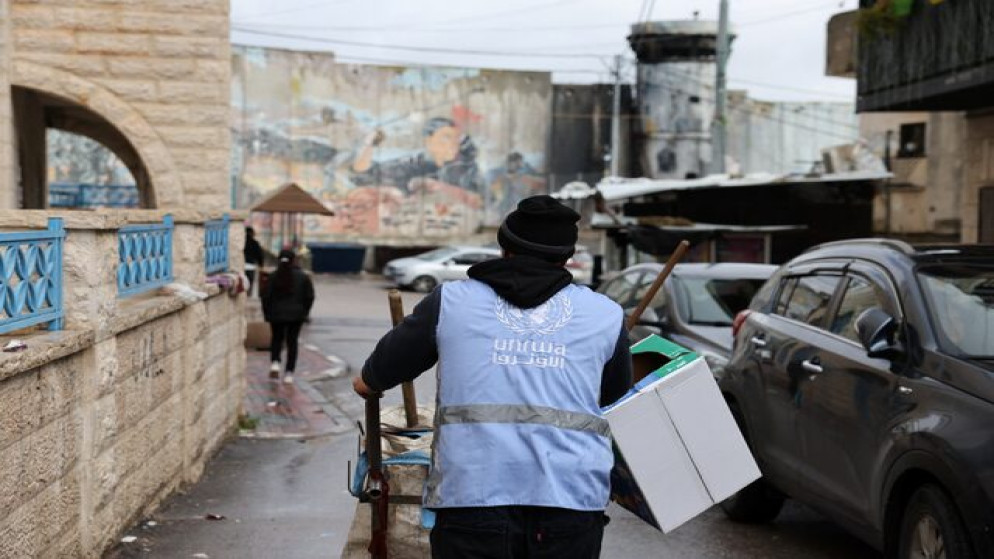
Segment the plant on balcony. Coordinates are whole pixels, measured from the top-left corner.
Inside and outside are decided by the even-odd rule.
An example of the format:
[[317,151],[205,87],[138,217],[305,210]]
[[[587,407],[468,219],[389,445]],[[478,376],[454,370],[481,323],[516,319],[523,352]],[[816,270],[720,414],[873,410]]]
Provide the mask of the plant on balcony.
[[909,14],[912,2],[911,0],[878,0],[871,7],[860,9],[857,18],[857,27],[861,37],[874,38],[891,35],[900,28],[903,18]]

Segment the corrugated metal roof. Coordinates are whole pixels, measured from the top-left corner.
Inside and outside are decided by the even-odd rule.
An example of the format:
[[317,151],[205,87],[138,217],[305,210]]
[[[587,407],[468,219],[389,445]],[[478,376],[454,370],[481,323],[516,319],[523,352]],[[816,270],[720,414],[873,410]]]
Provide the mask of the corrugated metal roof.
[[714,188],[729,188],[770,185],[789,185],[800,184],[869,181],[881,181],[893,177],[889,172],[860,171],[812,176],[790,175],[777,175],[769,173],[752,174],[741,177],[733,177],[729,175],[712,175],[697,179],[678,180],[608,177],[599,182],[596,189],[605,199],[609,201],[673,191]]

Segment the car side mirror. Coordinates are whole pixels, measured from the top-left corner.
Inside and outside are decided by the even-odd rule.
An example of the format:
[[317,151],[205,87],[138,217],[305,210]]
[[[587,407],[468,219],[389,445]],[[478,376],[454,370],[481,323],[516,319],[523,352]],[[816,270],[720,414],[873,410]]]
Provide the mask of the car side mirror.
[[875,358],[894,359],[901,354],[902,349],[896,338],[898,327],[896,319],[883,310],[877,307],[873,307],[864,311],[857,317],[855,325],[858,336],[869,357]]

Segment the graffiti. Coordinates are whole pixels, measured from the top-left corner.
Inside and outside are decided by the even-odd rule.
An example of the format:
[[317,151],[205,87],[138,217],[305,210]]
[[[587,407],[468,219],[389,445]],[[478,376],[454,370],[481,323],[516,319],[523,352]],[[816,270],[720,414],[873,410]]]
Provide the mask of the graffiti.
[[352,239],[433,242],[472,235],[483,225],[495,225],[524,195],[547,190],[544,174],[545,154],[551,117],[551,84],[548,74],[451,68],[393,68],[334,63],[332,55],[238,47],[234,48],[232,178],[239,206],[246,207],[286,182],[295,182],[335,211],[335,217],[306,217],[305,234],[308,240]]

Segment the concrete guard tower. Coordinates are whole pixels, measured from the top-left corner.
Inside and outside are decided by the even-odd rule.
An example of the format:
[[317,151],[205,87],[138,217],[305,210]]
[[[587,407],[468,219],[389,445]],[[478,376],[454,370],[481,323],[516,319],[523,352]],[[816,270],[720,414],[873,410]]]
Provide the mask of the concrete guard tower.
[[718,24],[712,21],[689,20],[639,23],[632,25],[628,41],[638,59],[637,102],[640,117],[637,126],[642,139],[641,155],[643,167],[653,179],[683,179],[705,176],[710,168],[712,155],[711,132],[715,109],[715,85]]

